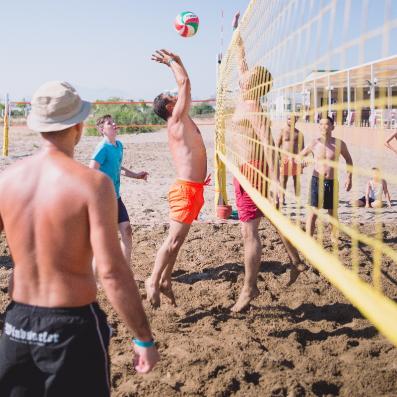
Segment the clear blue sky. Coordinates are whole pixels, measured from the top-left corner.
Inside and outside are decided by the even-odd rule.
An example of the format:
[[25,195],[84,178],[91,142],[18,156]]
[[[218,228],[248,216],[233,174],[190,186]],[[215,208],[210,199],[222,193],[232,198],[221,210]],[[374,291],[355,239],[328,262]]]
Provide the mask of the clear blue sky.
[[[175,82],[168,68],[149,60],[154,49],[163,48],[171,49],[182,57],[192,81],[192,93],[195,98],[205,98],[215,94],[216,55],[220,49],[221,10],[224,10],[224,45],[226,49],[232,35],[231,20],[236,10],[243,12],[249,4],[249,0],[96,0],[11,0],[2,2],[0,29],[2,38],[0,64],[0,101],[7,91],[14,101],[24,97],[29,98],[37,87],[47,80],[66,80],[76,86],[84,97],[91,100],[98,98],[105,99],[112,95],[135,99],[151,99],[161,91],[175,87]],[[191,38],[182,38],[174,31],[173,22],[177,13],[188,10],[194,12],[201,18],[198,34]]]

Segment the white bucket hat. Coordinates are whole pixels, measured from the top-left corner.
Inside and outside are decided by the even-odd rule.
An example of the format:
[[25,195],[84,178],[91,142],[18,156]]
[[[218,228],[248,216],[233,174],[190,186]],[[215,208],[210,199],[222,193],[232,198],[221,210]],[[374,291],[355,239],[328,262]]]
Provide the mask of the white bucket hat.
[[31,103],[31,110],[27,119],[27,124],[30,129],[37,132],[54,132],[64,130],[85,120],[90,112],[91,106],[90,102],[84,101],[81,99],[77,92],[69,83],[61,81],[51,81],[42,85],[34,94]]

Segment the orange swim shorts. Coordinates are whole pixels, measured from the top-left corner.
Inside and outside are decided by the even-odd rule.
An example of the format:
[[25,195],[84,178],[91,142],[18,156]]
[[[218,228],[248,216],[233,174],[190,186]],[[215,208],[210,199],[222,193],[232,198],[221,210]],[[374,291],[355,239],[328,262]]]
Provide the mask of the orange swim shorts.
[[280,174],[283,176],[296,176],[299,174],[298,165],[294,159],[290,159],[287,158],[283,159],[280,168]]
[[170,218],[181,223],[190,224],[197,219],[200,211],[204,204],[204,197],[203,193],[204,189],[204,183],[193,182],[185,180],[178,179],[171,187],[169,191],[168,197],[170,209]]

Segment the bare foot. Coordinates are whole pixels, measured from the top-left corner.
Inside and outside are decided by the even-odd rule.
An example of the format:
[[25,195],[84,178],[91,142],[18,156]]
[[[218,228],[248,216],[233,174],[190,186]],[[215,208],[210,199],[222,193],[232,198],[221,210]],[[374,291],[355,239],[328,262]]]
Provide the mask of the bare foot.
[[291,265],[290,276],[290,278],[287,284],[287,286],[293,285],[301,273],[307,269],[307,268],[303,263],[299,263],[296,265]]
[[151,303],[152,306],[156,308],[160,306],[160,291],[155,288],[151,283],[151,279],[146,279],[145,283],[146,295],[147,300]]
[[240,312],[247,308],[252,300],[259,296],[260,293],[257,287],[253,287],[255,288],[247,289],[243,288],[240,294],[236,303],[235,304],[230,310],[234,312]]
[[175,297],[173,292],[172,287],[170,282],[162,282],[160,285],[160,292],[164,295],[169,299],[171,304],[176,307],[177,306],[176,303]]

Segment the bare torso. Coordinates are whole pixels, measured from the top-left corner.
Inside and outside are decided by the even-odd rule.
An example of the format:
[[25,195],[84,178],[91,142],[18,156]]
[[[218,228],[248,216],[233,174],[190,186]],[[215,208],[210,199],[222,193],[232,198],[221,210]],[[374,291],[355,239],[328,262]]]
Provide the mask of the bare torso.
[[[303,146],[303,135],[299,130],[295,128],[292,135],[289,127],[286,127],[281,130],[281,137],[282,135],[281,144],[281,149],[290,153],[294,154],[298,154],[302,150]],[[283,152],[280,157],[285,158],[286,156]]]
[[69,307],[85,305],[94,301],[96,297],[96,284],[91,266],[92,254],[89,229],[88,206],[90,195],[95,194],[95,187],[103,177],[99,173],[76,162],[59,151],[49,152],[41,151],[40,153],[26,160],[19,162],[3,172],[0,178],[0,191],[7,193],[0,196],[0,212],[14,264],[12,299],[18,302],[45,307]]
[[325,141],[320,138],[316,139],[312,144],[312,151],[314,156],[315,164],[313,175],[318,176],[322,175],[326,179],[334,179],[334,168],[329,164],[324,164],[318,161],[321,160],[328,160],[338,162],[340,157],[342,141],[338,139],[332,137]]
[[177,177],[181,179],[197,182],[204,182],[207,174],[207,159],[206,150],[201,133],[195,123],[189,116],[184,116],[175,123],[171,117],[168,122],[168,141],[170,150],[176,170]]

